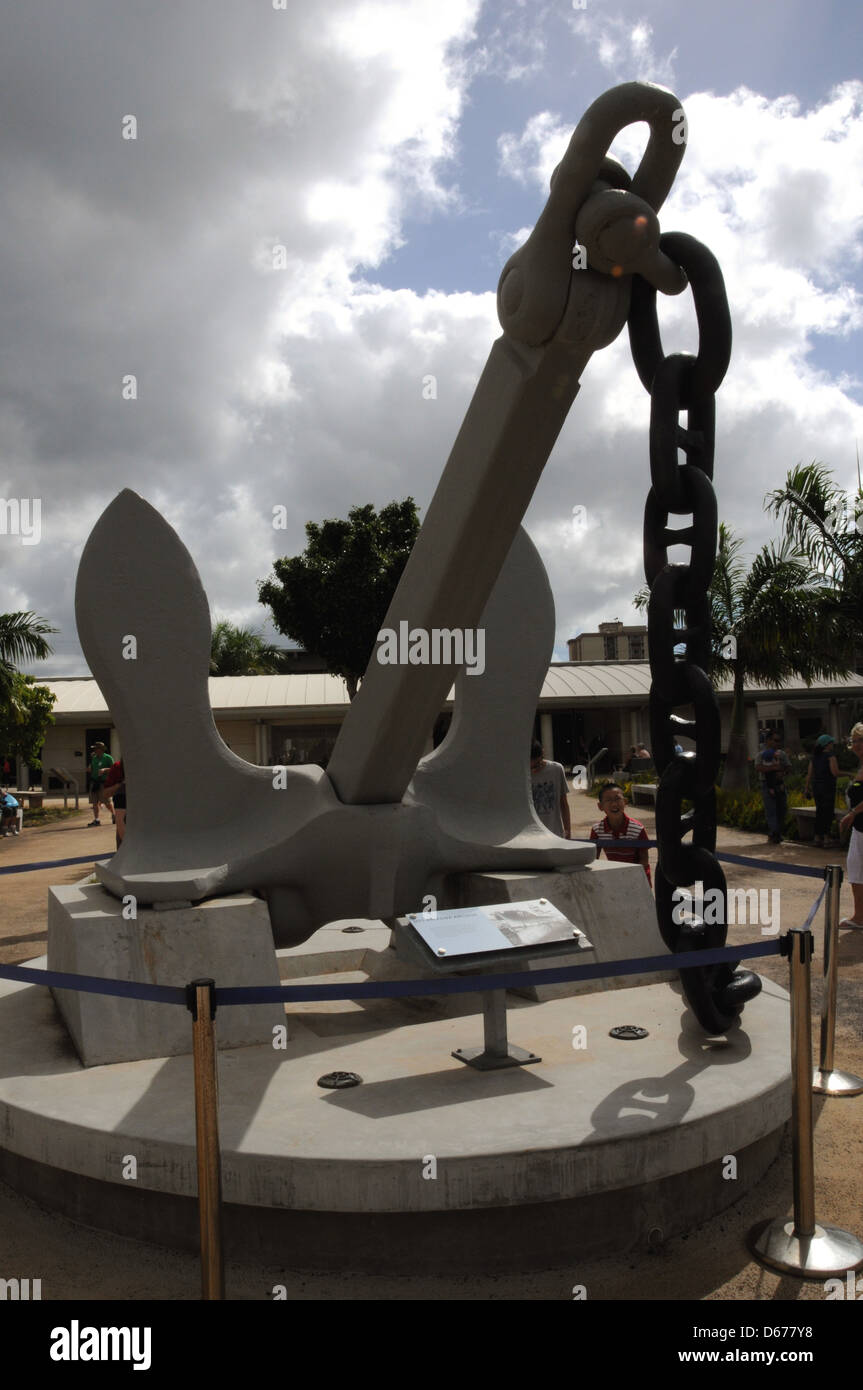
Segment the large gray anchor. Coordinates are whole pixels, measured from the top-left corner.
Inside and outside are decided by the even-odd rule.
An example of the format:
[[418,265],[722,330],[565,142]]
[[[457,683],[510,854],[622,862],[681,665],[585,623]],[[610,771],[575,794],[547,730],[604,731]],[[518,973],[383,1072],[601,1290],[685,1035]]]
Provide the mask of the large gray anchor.
[[[386,629],[485,630],[485,669],[481,675],[448,665],[383,665],[373,653],[356,699],[347,714],[326,772],[317,767],[263,768],[245,763],[226,747],[214,726],[208,695],[210,612],[194,563],[176,534],[150,505],[126,489],[100,517],[85,547],[78,572],[76,611],[81,644],[110,708],[121,739],[130,797],[130,827],[120,851],[96,870],[107,890],[146,903],[178,901],[255,888],[267,898],[277,945],[299,943],[325,922],[353,915],[383,919],[418,909],[426,893],[440,894],[447,874],[472,870],[570,868],[594,860],[594,846],[553,837],[539,822],[531,805],[527,756],[536,703],[554,643],[554,609],[544,567],[520,524],[593,352],[613,341],[626,320],[634,270],[670,293],[684,288],[686,278],[659,252],[657,212],[670,188],[684,149],[674,136],[682,108],[671,91],[631,82],[604,94],[586,111],[553,178],[550,196],[530,238],[504,267],[497,296],[503,334],[494,344],[385,621]],[[604,153],[620,128],[646,120],[652,134],[634,179]],[[431,755],[420,755],[455,677],[455,711],[448,737]],[[573,268],[575,236],[593,265],[607,269]]]

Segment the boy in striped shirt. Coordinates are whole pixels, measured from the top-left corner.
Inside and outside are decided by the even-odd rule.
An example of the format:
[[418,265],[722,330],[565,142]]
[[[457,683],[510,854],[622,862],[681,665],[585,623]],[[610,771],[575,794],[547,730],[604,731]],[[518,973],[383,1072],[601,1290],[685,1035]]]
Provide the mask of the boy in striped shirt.
[[622,788],[616,782],[608,781],[600,788],[598,806],[603,815],[602,819],[593,824],[589,837],[591,841],[612,838],[619,841],[620,845],[598,847],[598,855],[604,849],[608,860],[630,863],[640,863],[644,868],[650,884],[651,880],[647,848],[639,849],[636,842],[649,839],[642,823],[626,815],[625,808],[626,804]]

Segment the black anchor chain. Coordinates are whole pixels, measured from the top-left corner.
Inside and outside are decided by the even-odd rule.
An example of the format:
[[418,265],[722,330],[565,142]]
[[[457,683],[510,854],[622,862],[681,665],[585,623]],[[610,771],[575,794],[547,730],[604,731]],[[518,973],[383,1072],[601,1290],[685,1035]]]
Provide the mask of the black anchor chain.
[[[731,348],[731,323],[724,283],[718,263],[708,248],[686,233],[667,233],[660,238],[660,249],[685,270],[692,288],[699,332],[698,354],[663,354],[656,312],[656,288],[635,274],[628,322],[633,359],[640,378],[651,397],[650,442],[651,486],[644,515],[644,567],[649,588],[648,638],[651,675],[650,720],[653,757],[660,776],[656,800],[656,835],[659,861],[656,874],[656,902],[659,931],[670,950],[677,952],[724,947],[727,931],[727,893],[725,876],[717,859],[715,786],[720,761],[720,717],[718,701],[708,676],[711,638],[710,588],[717,547],[717,505],[713,485],[716,392],[727,370]],[[731,1027],[746,1002],[761,991],[760,977],[731,963],[679,971],[685,997],[707,1033],[722,1033]],[[675,899],[674,891],[697,883],[720,894],[723,908],[710,923],[682,910],[685,899]],[[681,732],[696,743],[695,758],[676,756],[673,743]],[[668,546],[689,545],[689,564],[669,564]],[[668,524],[670,515],[692,516],[691,524],[675,531]],[[692,707],[695,719],[671,717],[681,707]],[[687,428],[679,425],[679,413],[687,411]],[[683,815],[683,800],[692,802],[692,809]],[[684,627],[676,627],[676,615],[683,613]]]

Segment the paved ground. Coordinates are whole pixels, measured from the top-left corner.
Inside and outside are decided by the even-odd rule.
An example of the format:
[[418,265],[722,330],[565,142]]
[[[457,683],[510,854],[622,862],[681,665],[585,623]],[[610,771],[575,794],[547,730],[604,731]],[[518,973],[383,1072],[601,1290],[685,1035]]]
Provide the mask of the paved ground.
[[[719,1217],[653,1251],[634,1251],[623,1257],[585,1263],[528,1275],[438,1280],[418,1269],[412,1278],[297,1275],[286,1269],[229,1263],[226,1272],[227,1296],[236,1300],[271,1299],[274,1286],[284,1284],[289,1300],[570,1300],[574,1284],[585,1285],[590,1300],[824,1300],[824,1286],[768,1273],[748,1258],[743,1239],[750,1227],[767,1216],[790,1215],[791,1169],[788,1145],[761,1183]],[[0,1184],[0,1277],[42,1277],[43,1299],[130,1299],[197,1300],[200,1286],[197,1260],[173,1251],[105,1235],[47,1212]],[[816,1213],[819,1220],[863,1235],[860,1174],[863,1161],[863,1099],[816,1099]],[[46,891],[50,884],[77,881],[87,873],[87,864],[0,877],[0,962],[19,962],[44,953]],[[87,829],[88,811],[71,820],[0,841],[0,866],[89,854],[106,858],[113,845],[113,826]],[[839,954],[840,977],[836,1064],[863,1076],[863,933],[842,933]],[[778,889],[782,929],[802,924],[819,889],[818,880],[726,865],[729,886]],[[772,846],[758,835],[722,830],[719,848],[772,861],[821,867],[838,856],[797,845]],[[594,818],[593,804],[582,794],[570,796],[574,833],[585,831]],[[766,975],[787,983],[786,963],[771,956],[757,967]],[[744,924],[729,928],[729,941],[757,940],[761,926]],[[821,1001],[820,972],[814,972],[813,1025],[817,1042]],[[637,815],[652,833],[653,813],[640,807]],[[843,916],[850,912],[851,895],[846,885],[842,897]],[[819,966],[823,913],[816,921]]]
[[[16,963],[44,952],[47,939],[46,920],[47,891],[50,886],[79,881],[88,874],[88,863],[18,874],[0,876],[0,962]],[[105,816],[100,827],[86,828],[93,815],[88,807],[64,821],[51,823],[43,828],[25,828],[19,836],[0,839],[0,868],[13,864],[47,862],[93,854],[93,859],[108,857],[115,846],[115,832],[109,816]]]

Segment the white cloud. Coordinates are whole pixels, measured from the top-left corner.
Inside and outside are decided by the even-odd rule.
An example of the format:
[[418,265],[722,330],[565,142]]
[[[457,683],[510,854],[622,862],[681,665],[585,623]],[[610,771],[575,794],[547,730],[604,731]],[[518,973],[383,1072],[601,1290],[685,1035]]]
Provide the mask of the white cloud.
[[[378,494],[381,473],[390,497],[410,490],[371,440],[359,476],[338,465],[317,496],[314,485],[343,447],[338,428],[328,429],[363,368],[347,346],[371,321],[352,304],[357,268],[375,266],[399,244],[404,209],[456,208],[459,197],[446,178],[468,80],[460,55],[471,35],[479,0],[435,0],[360,6],[337,0],[325,7],[245,10],[214,0],[199,14],[189,7],[142,15],[130,32],[130,15],[96,5],[88,15],[56,15],[34,43],[34,21],[20,12],[7,18],[0,69],[9,120],[4,120],[4,221],[0,236],[0,310],[16,344],[0,372],[0,411],[8,495],[42,494],[45,541],[32,556],[3,551],[7,598],[63,623],[54,669],[77,670],[71,602],[77,556],[95,518],[121,486],[132,486],[162,509],[192,549],[215,608],[261,621],[254,583],[288,535],[271,530],[271,504],[304,499],[289,543],[303,545],[302,521]],[[397,325],[369,354],[371,376],[342,433],[347,452],[364,429],[356,426],[396,365]],[[322,369],[329,397],[310,382],[303,332],[313,359],[319,343],[345,338],[340,382]],[[132,110],[139,117],[138,141],[120,140],[120,116]],[[138,376],[138,401],[120,400],[120,377],[130,371]],[[274,268],[275,246],[283,247],[283,268]]]
[[494,0],[484,6],[483,17],[486,28],[482,41],[471,51],[468,61],[471,76],[496,77],[507,83],[517,83],[540,74],[548,63],[548,47],[546,35],[549,18],[554,16],[559,7],[558,0]]
[[[0,548],[7,607],[33,608],[65,626],[60,644],[67,672],[83,669],[71,653],[71,596],[78,553],[96,517],[121,486],[132,486],[164,511],[193,552],[214,610],[257,628],[265,616],[253,600],[273,556],[303,549],[305,520],[345,515],[351,505],[412,496],[427,505],[498,329],[492,277],[481,295],[381,288],[375,270],[409,233],[407,217],[437,208],[453,219],[463,214],[457,161],[464,117],[471,74],[493,72],[512,81],[540,52],[545,32],[528,5],[512,4],[494,18],[496,39],[465,61],[479,5],[443,0],[359,6],[336,0],[325,8],[299,6],[238,21],[231,4],[208,5],[206,62],[192,63],[201,35],[179,6],[163,24],[143,22],[135,44],[109,7],[91,26],[58,16],[35,57],[24,12],[11,19],[0,67],[15,119],[4,133],[7,196],[0,236],[0,310],[14,346],[0,372],[4,496],[42,495],[45,542],[26,553]],[[760,500],[794,462],[817,457],[844,469],[843,486],[853,485],[853,439],[863,437],[863,414],[842,383],[811,362],[816,335],[839,342],[859,326],[861,118],[861,84],[847,83],[813,111],[747,91],[687,98],[690,146],[661,222],[706,240],[721,261],[731,301],[736,346],[718,401],[717,487],[721,510],[755,548],[769,531]],[[527,518],[547,563],[558,605],[558,641],[611,616],[634,616],[629,599],[640,583],[641,512],[648,485],[648,399],[635,374],[624,336],[592,360]],[[573,127],[548,108],[517,127],[511,108],[492,104],[483,109],[484,130],[510,130],[499,145],[502,176],[535,191],[536,214]],[[622,32],[591,6],[604,63],[637,61],[662,81],[647,25]],[[696,345],[691,298],[660,306],[667,352]],[[123,147],[115,129],[117,112],[138,108],[142,135],[136,148]],[[521,207],[498,235],[502,261],[527,235]],[[140,400],[122,403],[118,381],[125,370],[139,374]],[[626,133],[615,147],[630,159],[645,141],[642,127]],[[585,505],[589,521],[576,541],[570,522],[573,505]],[[272,506],[288,507],[289,530],[273,532]],[[436,399],[423,399],[422,383],[436,377]],[[272,263],[275,245],[285,246],[283,269]]]
[[507,131],[498,137],[499,167],[501,173],[524,185],[535,184],[547,191],[551,175],[566,149],[573,129],[552,112],[544,111],[530,117],[520,136]]
[[609,13],[604,7],[591,4],[582,11],[575,12],[569,19],[574,33],[594,47],[598,60],[608,75],[618,82],[635,80],[650,81],[668,86],[674,85],[674,67],[678,51],[676,47],[663,57],[655,53],[653,43],[654,28],[646,20],[640,19],[634,23],[627,18]]
[[502,266],[517,249],[528,239],[532,230],[532,226],[524,226],[511,233],[499,232],[491,233],[490,236],[494,249],[497,262]]

